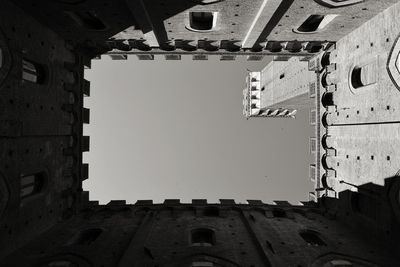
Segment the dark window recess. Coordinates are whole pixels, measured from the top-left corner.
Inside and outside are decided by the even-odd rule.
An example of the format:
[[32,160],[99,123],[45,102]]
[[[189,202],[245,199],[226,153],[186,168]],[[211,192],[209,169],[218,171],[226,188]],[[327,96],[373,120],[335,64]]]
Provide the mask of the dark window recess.
[[56,260],[58,261],[53,261],[45,265],[41,266],[44,267],[79,267],[78,264],[72,262],[67,260]]
[[39,64],[33,62],[23,58],[22,63],[22,79],[33,83],[42,84],[45,82],[45,71],[44,67]]
[[275,254],[275,252],[271,243],[267,240],[266,243],[267,246],[272,253]]
[[355,67],[352,72],[351,77],[351,81],[353,88],[355,88],[356,89],[364,86],[363,82],[362,84],[361,71],[362,69],[358,67]]
[[3,52],[1,48],[0,49],[0,69],[3,65]]
[[321,101],[324,107],[333,106],[334,104],[333,93],[324,93],[322,97]]
[[195,30],[204,31],[208,31],[213,29],[214,23],[214,13],[212,12],[190,12],[190,27]]
[[300,32],[314,32],[318,30],[321,24],[325,17],[324,15],[310,15],[297,30]]
[[192,230],[191,235],[191,241],[192,245],[211,246],[215,245],[215,235],[213,230],[207,229],[203,228],[205,229],[198,229]]
[[204,209],[203,214],[205,216],[214,217],[218,217],[219,215],[219,208],[215,207],[208,207]]
[[286,212],[284,211],[286,210],[276,208],[272,210],[272,213],[274,217],[281,218],[286,218],[287,216]]
[[315,246],[326,246],[326,244],[320,237],[318,232],[311,230],[303,230],[305,231],[301,231],[299,234],[308,245]]
[[193,262],[190,267],[212,267],[216,266],[211,262],[205,261],[195,261],[197,262]]
[[20,197],[22,198],[26,198],[34,195],[39,193],[43,190],[46,178],[44,173],[38,173],[34,174],[21,176],[20,180],[21,184],[20,191]]
[[106,29],[106,25],[99,19],[95,12],[89,11],[67,11],[66,13],[78,26],[83,27],[89,30],[104,30]]
[[100,235],[102,233],[102,229],[98,228],[92,228],[90,229],[86,229],[81,231],[70,243],[72,245],[89,245],[93,243]]

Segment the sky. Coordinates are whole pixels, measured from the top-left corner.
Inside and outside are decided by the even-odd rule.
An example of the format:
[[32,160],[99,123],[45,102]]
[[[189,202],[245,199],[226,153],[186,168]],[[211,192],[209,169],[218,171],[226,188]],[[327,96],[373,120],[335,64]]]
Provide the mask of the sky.
[[242,92],[245,87],[246,68],[253,71],[261,70],[272,59],[266,58],[260,62],[249,62],[242,56],[233,61],[220,61],[218,57],[210,56],[208,61],[193,61],[190,56],[183,56],[181,61],[167,61],[160,55],[153,61],[140,61],[133,55],[125,61],[113,61],[106,55],[100,60],[93,60],[91,69],[85,71],[85,78],[91,82],[91,96],[85,99],[85,107],[90,108],[90,124],[84,126],[84,135],[90,135],[90,152],[84,153],[84,162],[89,163],[89,179],[84,182],[84,189],[90,191],[90,199],[106,203],[112,200],[125,200],[129,203],[134,203],[138,200],[152,199],[156,204],[168,199],[181,199],[181,203],[190,203],[192,199],[207,199],[209,203],[215,203],[220,199],[234,199],[239,203],[244,203],[248,199],[255,199],[270,203],[274,200],[287,200],[294,204],[308,199],[308,192],[312,191],[312,184],[309,178],[310,155],[309,150],[309,139],[313,132],[308,121],[308,110],[300,111],[295,119],[279,119],[255,118],[247,120],[242,114]]

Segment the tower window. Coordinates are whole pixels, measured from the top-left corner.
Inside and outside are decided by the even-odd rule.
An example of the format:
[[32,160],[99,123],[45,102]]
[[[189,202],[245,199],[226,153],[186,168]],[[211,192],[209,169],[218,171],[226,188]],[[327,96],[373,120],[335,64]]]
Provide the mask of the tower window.
[[315,246],[326,246],[326,244],[319,236],[318,232],[311,230],[303,230],[305,231],[301,231],[299,234],[308,245]]
[[218,12],[190,12],[189,15],[189,25],[188,29],[190,30],[197,31],[209,31],[213,30],[216,25],[217,13]]
[[201,261],[201,262],[199,261],[197,262],[193,262],[190,267],[214,267],[214,264],[211,262]]
[[321,30],[327,26],[337,15],[310,15],[295,31],[295,32],[300,33],[313,33]]
[[22,61],[22,79],[26,81],[33,82],[31,83],[43,84],[45,80],[45,73],[44,69],[41,65],[34,63],[31,61],[24,59]]
[[276,208],[272,210],[272,213],[274,217],[281,218],[286,218],[287,216],[286,212],[285,211],[285,210],[277,208]]
[[358,66],[354,67],[351,73],[350,82],[351,80],[351,86],[355,89],[356,89],[376,83],[378,78],[377,77],[377,63],[373,62],[360,67]]
[[195,246],[211,246],[215,245],[215,232],[209,229],[203,228],[202,229],[198,229],[192,230],[191,235],[191,244]]
[[218,217],[219,215],[219,208],[215,207],[208,207],[204,209],[203,214],[204,216],[213,217]]
[[63,260],[61,261],[54,261],[47,264],[46,267],[78,267],[78,265],[69,261],[65,260],[65,261]]
[[21,184],[20,191],[20,197],[22,198],[26,198],[32,196],[41,192],[44,187],[45,181],[45,174],[43,173],[35,173],[37,174],[25,175],[21,176],[20,180]]
[[0,69],[3,65],[3,52],[1,48],[0,49]]
[[100,235],[102,233],[102,229],[98,228],[90,228],[92,229],[87,229],[80,232],[79,235],[75,236],[70,244],[73,245],[89,245],[93,243]]
[[65,13],[74,21],[78,26],[83,27],[89,30],[95,30],[97,31],[104,30],[107,28],[105,24],[100,20],[95,12],[91,11],[84,12],[82,11],[69,11]]

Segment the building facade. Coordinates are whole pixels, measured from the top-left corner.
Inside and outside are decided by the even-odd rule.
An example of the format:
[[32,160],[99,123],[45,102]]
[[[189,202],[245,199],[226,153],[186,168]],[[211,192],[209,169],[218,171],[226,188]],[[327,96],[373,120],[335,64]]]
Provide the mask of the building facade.
[[[398,37],[400,28],[396,19],[400,6],[397,0],[374,1],[366,0],[227,1],[197,0],[190,1],[90,0],[18,1],[2,0],[0,7],[0,266],[75,266],[186,266],[190,267],[239,266],[397,266],[399,262],[400,185],[398,159],[399,52]],[[317,77],[315,115],[317,160],[319,173],[315,175],[317,201],[293,205],[281,200],[272,205],[250,200],[246,206],[222,199],[219,204],[209,204],[203,200],[195,200],[190,204],[182,204],[177,200],[166,200],[164,204],[154,204],[150,201],[139,201],[134,205],[128,205],[123,201],[112,201],[106,206],[89,200],[89,193],[82,190],[82,182],[88,178],[88,165],[82,162],[82,153],[89,151],[89,137],[83,135],[83,123],[89,123],[90,111],[84,107],[84,97],[90,96],[90,83],[83,78],[84,68],[89,68],[91,59],[105,53],[116,59],[125,59],[131,53],[142,59],[153,59],[155,55],[162,54],[168,59],[179,59],[181,55],[190,54],[197,60],[215,54],[229,61],[239,55],[246,55],[250,61],[266,55],[283,57],[298,56],[309,60],[309,67]]]
[[299,57],[287,58],[283,61],[275,59],[271,62],[262,70],[258,72],[250,72],[246,78],[246,87],[243,92],[244,98],[244,114],[247,118],[252,117],[271,117],[294,118],[298,110],[311,109],[309,108],[316,106],[310,94],[315,86],[317,82],[317,77],[314,71],[310,71],[308,65],[308,61],[303,60]]

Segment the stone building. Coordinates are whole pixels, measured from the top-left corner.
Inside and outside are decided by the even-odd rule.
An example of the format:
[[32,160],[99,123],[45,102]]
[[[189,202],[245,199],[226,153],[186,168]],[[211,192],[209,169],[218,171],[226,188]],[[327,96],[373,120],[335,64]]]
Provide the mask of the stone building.
[[309,96],[312,91],[309,87],[315,87],[317,83],[317,77],[315,72],[309,70],[307,61],[303,61],[298,57],[285,58],[284,62],[276,59],[268,64],[264,69],[258,72],[250,72],[246,78],[246,87],[243,92],[244,96],[244,113],[246,117],[269,117],[294,118],[298,110],[309,109],[315,106],[314,100]]
[[[224,1],[202,0],[125,0],[1,0],[0,6],[0,266],[64,266],[187,266],[195,267],[230,266],[399,266],[400,183],[398,175],[398,107],[399,103],[398,36],[400,28],[396,19],[400,6],[397,0],[374,1],[370,0],[268,0],[228,0]],[[316,147],[319,151],[316,157],[321,164],[315,177],[317,192],[323,192],[316,201],[293,205],[283,201],[267,204],[251,200],[245,205],[222,199],[219,204],[209,204],[204,200],[195,200],[190,204],[182,204],[177,200],[166,200],[162,205],[143,200],[129,206],[123,201],[112,201],[106,206],[89,200],[88,192],[82,191],[82,182],[88,178],[88,165],[82,162],[82,153],[89,150],[89,137],[83,135],[83,123],[89,123],[89,110],[84,108],[83,100],[90,95],[90,83],[84,79],[83,72],[92,59],[105,53],[116,59],[125,59],[131,53],[142,59],[151,59],[159,53],[169,59],[179,59],[181,55],[190,54],[196,59],[205,59],[211,55],[218,55],[223,60],[230,60],[241,54],[254,61],[268,55],[283,57],[298,56],[309,60],[309,69],[315,71],[318,80],[315,97]]]

